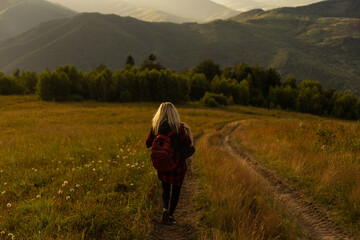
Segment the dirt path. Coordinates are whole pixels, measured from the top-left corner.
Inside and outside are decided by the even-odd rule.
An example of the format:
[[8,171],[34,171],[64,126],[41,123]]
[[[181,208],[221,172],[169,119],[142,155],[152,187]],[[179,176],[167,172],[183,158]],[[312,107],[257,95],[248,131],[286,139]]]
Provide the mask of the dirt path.
[[224,128],[225,134],[223,143],[228,152],[238,160],[243,162],[249,166],[258,176],[260,181],[262,181],[269,186],[270,191],[281,204],[296,220],[298,224],[309,237],[310,239],[319,240],[329,240],[352,239],[345,234],[336,224],[329,219],[327,213],[323,210],[316,206],[310,201],[300,194],[301,193],[292,187],[279,177],[272,171],[264,167],[251,156],[247,151],[243,149],[231,139],[231,134],[242,122],[235,122],[230,124],[229,124]]
[[196,174],[193,169],[192,164],[192,160],[191,157],[188,161],[188,171],[184,180],[184,183],[181,191],[179,203],[174,214],[177,222],[175,225],[169,226],[161,224],[160,222],[162,214],[162,209],[160,205],[158,214],[157,219],[154,223],[153,222],[154,226],[153,230],[150,234],[149,239],[154,240],[179,240],[198,239],[199,231],[197,227],[197,222],[199,218],[199,212],[195,208],[193,199],[198,192],[198,184]]

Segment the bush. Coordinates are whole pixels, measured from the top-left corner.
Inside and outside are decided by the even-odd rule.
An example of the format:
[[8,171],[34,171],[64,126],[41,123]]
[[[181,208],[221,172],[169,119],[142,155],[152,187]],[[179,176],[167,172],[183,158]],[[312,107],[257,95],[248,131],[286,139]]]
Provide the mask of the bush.
[[217,107],[220,105],[232,105],[233,103],[233,99],[231,95],[231,97],[227,97],[222,94],[223,93],[219,94],[214,93],[206,92],[204,97],[201,99],[201,103],[209,107]]

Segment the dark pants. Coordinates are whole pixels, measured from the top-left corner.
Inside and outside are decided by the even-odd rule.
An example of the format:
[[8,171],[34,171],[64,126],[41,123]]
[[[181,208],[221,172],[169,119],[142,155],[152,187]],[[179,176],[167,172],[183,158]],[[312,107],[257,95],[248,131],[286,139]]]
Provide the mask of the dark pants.
[[[177,206],[179,200],[180,194],[181,186],[177,186],[162,182],[162,186],[163,192],[162,196],[163,200],[164,208],[168,210],[169,210],[169,215],[172,216]],[[169,201],[170,203],[170,210],[169,207]],[[172,187],[172,192],[171,189],[171,185]],[[170,193],[171,190],[171,195]]]

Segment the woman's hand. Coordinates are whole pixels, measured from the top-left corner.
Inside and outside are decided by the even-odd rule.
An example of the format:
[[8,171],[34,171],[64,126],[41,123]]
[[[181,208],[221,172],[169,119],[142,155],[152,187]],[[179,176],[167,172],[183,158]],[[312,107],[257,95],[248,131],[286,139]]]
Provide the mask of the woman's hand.
[[194,146],[194,141],[193,136],[191,130],[191,129],[186,123],[182,122],[181,124],[183,124],[183,126],[187,131],[188,136],[190,137],[191,143],[190,147]]

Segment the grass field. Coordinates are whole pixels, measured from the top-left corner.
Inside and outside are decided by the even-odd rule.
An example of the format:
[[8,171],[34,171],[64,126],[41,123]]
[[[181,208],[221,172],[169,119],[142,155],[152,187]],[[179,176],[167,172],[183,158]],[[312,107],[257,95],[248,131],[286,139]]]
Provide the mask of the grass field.
[[[152,227],[150,223],[159,207],[159,182],[149,159],[149,150],[145,148],[145,140],[150,129],[150,121],[158,106],[154,103],[134,103],[124,104],[91,102],[77,103],[56,103],[39,101],[34,97],[13,96],[9,97],[0,96],[0,239],[146,239]],[[194,134],[198,139],[195,165],[200,175],[201,191],[198,198],[199,207],[203,208],[202,223],[205,239],[301,239],[303,235],[287,216],[253,179],[242,166],[233,163],[225,151],[219,147],[220,136],[212,135],[227,123],[238,120],[246,121],[235,133],[242,145],[257,152],[258,157],[271,167],[277,170],[312,197],[329,208],[338,219],[345,219],[349,228],[354,232],[359,231],[356,227],[360,192],[358,134],[360,126],[353,122],[322,119],[307,115],[237,106],[220,109],[205,109],[196,104],[177,106],[182,119],[191,126]],[[292,159],[286,159],[287,151],[292,151]],[[329,135],[328,128],[337,136]]]
[[241,144],[252,151],[257,158],[270,168],[275,170],[292,184],[309,196],[318,204],[326,208],[336,221],[356,236],[360,236],[360,122],[353,122],[306,116],[308,117],[253,120],[243,122],[234,134]]
[[[159,104],[117,104],[89,102],[85,103],[57,103],[41,102],[32,97],[0,97],[0,206],[0,234],[9,238],[14,235],[16,239],[145,239],[151,228],[150,221],[158,207],[154,204],[158,201],[158,180],[149,158],[149,152],[145,147],[145,141],[150,129],[150,121]],[[182,118],[191,125],[197,125],[193,130],[196,137],[205,131],[233,118],[234,114],[200,109],[178,108]]]

